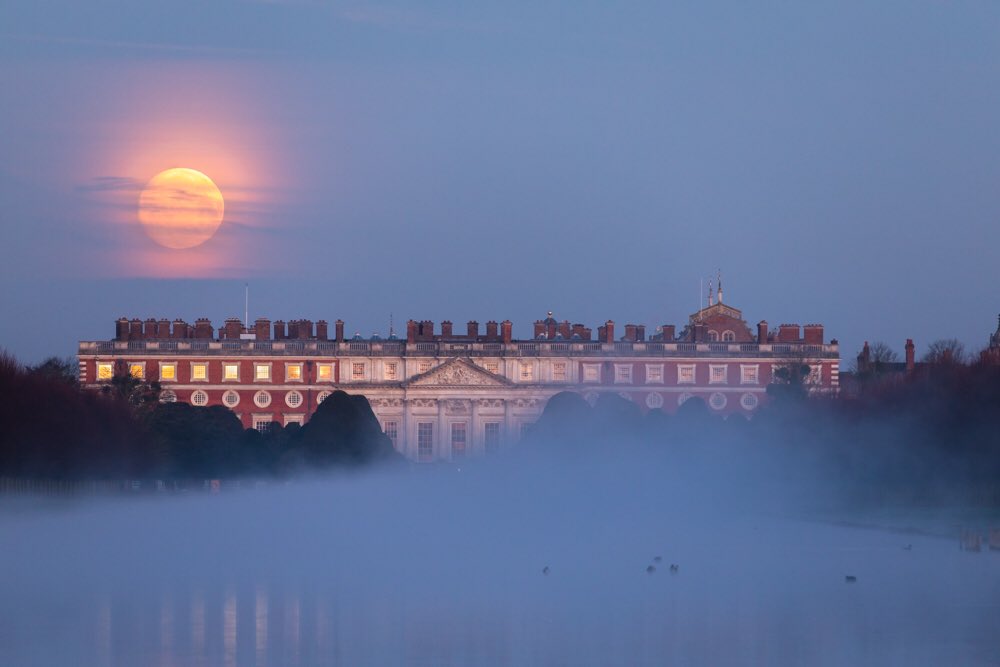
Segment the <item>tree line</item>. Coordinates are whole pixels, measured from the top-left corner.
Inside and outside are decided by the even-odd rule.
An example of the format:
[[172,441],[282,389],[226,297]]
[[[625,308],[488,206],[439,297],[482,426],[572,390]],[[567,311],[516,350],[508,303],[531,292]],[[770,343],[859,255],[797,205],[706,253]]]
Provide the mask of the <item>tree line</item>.
[[117,366],[110,382],[97,392],[80,388],[74,361],[52,358],[36,366],[23,366],[10,354],[0,350],[0,477],[47,479],[198,479],[228,477],[284,475],[306,470],[358,466],[398,458],[365,398],[335,391],[319,407],[306,426],[272,424],[265,432],[244,428],[235,413],[222,406],[197,407],[181,402],[159,402],[160,385],[132,377],[123,363]]

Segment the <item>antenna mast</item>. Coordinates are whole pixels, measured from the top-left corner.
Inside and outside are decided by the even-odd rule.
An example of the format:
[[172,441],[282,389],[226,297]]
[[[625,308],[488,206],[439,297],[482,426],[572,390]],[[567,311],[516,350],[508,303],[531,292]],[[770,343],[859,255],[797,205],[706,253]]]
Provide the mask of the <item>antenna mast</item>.
[[248,324],[248,283],[245,283],[245,309],[244,328],[248,330],[249,329]]

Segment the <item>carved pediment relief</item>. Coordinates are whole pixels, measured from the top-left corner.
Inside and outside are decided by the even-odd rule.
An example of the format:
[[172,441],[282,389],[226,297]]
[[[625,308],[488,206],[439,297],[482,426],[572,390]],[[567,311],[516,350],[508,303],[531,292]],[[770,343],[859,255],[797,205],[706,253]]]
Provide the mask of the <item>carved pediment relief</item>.
[[405,384],[409,387],[505,387],[511,384],[505,379],[482,369],[467,360],[455,358],[447,361],[443,364],[425,373],[413,377]]

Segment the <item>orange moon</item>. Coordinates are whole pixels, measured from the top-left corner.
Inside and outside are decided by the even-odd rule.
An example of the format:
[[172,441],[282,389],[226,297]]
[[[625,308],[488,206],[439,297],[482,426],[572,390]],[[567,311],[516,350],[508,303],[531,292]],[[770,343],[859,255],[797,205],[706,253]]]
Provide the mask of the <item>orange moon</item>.
[[138,216],[147,234],[157,243],[167,248],[184,249],[195,247],[210,239],[216,232],[221,224],[224,214],[224,201],[220,190],[208,176],[196,170],[187,168],[172,168],[159,173],[148,182],[139,198]]

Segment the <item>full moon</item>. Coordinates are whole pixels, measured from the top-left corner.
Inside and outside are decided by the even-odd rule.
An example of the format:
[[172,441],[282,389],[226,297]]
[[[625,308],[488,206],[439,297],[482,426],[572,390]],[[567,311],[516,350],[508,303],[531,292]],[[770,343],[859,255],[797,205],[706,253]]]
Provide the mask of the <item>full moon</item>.
[[220,190],[208,176],[196,170],[188,168],[172,168],[159,173],[148,182],[140,195],[138,213],[139,219],[148,235],[160,245],[174,249],[188,249],[202,244],[215,234],[222,221],[224,213],[224,201]]

